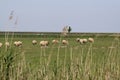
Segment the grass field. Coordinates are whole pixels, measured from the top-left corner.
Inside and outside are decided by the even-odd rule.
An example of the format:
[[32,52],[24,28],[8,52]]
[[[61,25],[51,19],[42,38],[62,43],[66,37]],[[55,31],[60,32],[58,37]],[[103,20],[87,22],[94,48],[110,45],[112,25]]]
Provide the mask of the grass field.
[[[66,37],[54,36],[47,34],[47,36],[43,36],[25,35],[25,36],[21,34],[21,35],[16,36],[15,34],[12,40],[11,48],[10,46],[6,52],[5,50],[5,46],[1,47],[0,50],[0,80],[120,80],[120,53],[120,37],[118,36],[109,36],[109,34],[100,36],[96,34],[92,34],[92,36],[87,34],[81,35],[79,35],[78,34],[76,38],[75,35],[71,37],[70,35]],[[65,47],[60,43],[55,45],[51,44],[46,48],[41,48],[39,44],[41,40],[48,40],[50,43],[53,39],[57,39],[60,41],[64,39],[65,39],[69,41],[69,45]],[[88,38],[89,36],[94,38],[95,42],[94,43],[90,43],[82,44],[76,42],[77,37],[82,38]],[[15,40],[19,40],[23,42],[23,43],[22,47],[16,47],[12,44]],[[0,42],[4,43],[5,41],[4,35],[0,35]],[[37,40],[38,44],[36,45],[32,45],[32,41],[33,39]],[[9,36],[8,39],[9,43],[11,40],[11,36]]]

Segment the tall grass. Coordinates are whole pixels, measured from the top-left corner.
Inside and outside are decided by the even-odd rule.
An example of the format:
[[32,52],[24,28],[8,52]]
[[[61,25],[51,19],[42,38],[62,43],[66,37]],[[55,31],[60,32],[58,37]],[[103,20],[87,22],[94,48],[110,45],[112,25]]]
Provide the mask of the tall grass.
[[[119,80],[120,78],[120,62],[119,64],[120,58],[120,52],[119,54],[120,47],[119,38],[113,38],[111,44],[108,46],[99,47],[101,46],[94,44],[96,43],[88,43],[84,45],[76,44],[72,46],[72,44],[66,47],[61,47],[61,43],[57,45],[51,45],[50,47],[46,48],[40,48],[40,46],[33,46],[34,50],[32,54],[36,55],[34,49],[37,48],[39,53],[38,59],[36,60],[37,62],[32,63],[30,59],[28,61],[26,55],[32,53],[27,53],[27,49],[25,49],[25,45],[24,44],[22,48],[14,47],[11,43],[11,48],[10,48],[6,51],[4,51],[4,48],[0,48],[0,80]],[[64,38],[62,37],[61,36],[60,41]],[[37,63],[38,61],[38,64],[37,65],[33,63]],[[30,43],[28,46],[31,45]],[[14,37],[13,40],[14,42]]]

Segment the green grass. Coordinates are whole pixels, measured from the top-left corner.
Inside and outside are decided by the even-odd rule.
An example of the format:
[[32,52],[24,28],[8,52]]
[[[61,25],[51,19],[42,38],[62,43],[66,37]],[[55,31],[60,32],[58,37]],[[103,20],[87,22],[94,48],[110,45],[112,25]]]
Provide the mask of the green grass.
[[[0,48],[0,52],[1,56],[0,57],[1,62],[0,70],[0,74],[3,75],[0,79],[5,80],[9,80],[10,79],[14,80],[23,80],[21,79],[30,80],[110,80],[108,79],[115,80],[119,80],[120,78],[120,62],[119,64],[120,58],[120,37],[106,36],[104,37],[99,36],[95,37],[94,35],[95,42],[93,44],[89,43],[83,44],[82,45],[76,42],[76,37],[60,37],[62,38],[56,37],[58,38],[50,37],[34,37],[29,36],[25,38],[26,37],[20,37],[20,38],[17,36],[13,38],[13,42],[17,40],[19,40],[23,42],[23,44],[21,48],[15,47],[12,43],[12,48],[10,49],[6,52],[4,51],[5,49],[4,44],[2,48]],[[60,40],[65,39],[69,41],[69,45],[66,47],[60,47],[63,46],[61,43],[56,45],[51,44],[47,47],[49,48],[41,48],[39,44],[40,41],[43,40],[48,40],[50,43],[53,39],[57,39]],[[38,41],[38,44],[33,46],[32,44],[32,40],[34,39]],[[9,73],[9,77],[6,75],[5,77],[3,73],[2,72],[4,71],[8,71],[7,73]],[[0,37],[0,42],[4,43],[4,37]],[[80,38],[88,38],[87,34],[83,36],[80,36]],[[9,62],[10,64],[11,65],[7,68],[2,68],[8,64]],[[7,60],[7,61],[4,65],[4,58],[8,59]],[[11,60],[12,61],[8,60],[12,57],[13,57],[13,61]],[[10,36],[8,41],[12,40],[11,39]],[[21,72],[17,72],[20,70],[21,70]],[[9,78],[7,79],[6,76]],[[14,75],[17,74],[17,76]]]

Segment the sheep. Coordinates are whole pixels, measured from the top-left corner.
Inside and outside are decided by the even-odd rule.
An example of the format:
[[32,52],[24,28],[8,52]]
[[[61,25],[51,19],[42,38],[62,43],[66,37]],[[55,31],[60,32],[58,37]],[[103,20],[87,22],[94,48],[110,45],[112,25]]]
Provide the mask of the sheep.
[[13,44],[15,45],[13,46],[17,46],[18,44],[18,42],[16,40]]
[[80,40],[80,38],[77,38],[76,41],[79,42]]
[[59,41],[55,39],[53,41],[52,39],[52,44],[56,44],[60,42]]
[[83,41],[83,43],[87,43],[87,39],[84,38]]
[[3,44],[0,42],[0,48],[1,48]]
[[50,45],[49,44],[49,41],[44,41],[46,46]]
[[80,44],[81,44],[85,43],[83,41],[85,40],[81,39],[79,40]]
[[5,46],[7,47],[11,47],[10,46],[9,42],[5,42]]
[[45,46],[45,42],[44,41],[40,41],[40,45],[43,46]]
[[36,39],[35,41],[34,39],[32,42],[33,45],[36,45],[37,43]]
[[77,38],[76,41],[79,42],[81,43],[79,44],[87,43],[87,39],[84,38],[84,39]]
[[88,38],[88,41],[92,43],[94,42],[94,39],[92,38]]
[[43,47],[45,47],[49,45],[49,42],[47,41],[42,40],[44,41],[40,41],[40,45]]
[[20,41],[16,41],[15,40],[14,45],[18,47],[22,45],[22,42]]
[[22,46],[23,42],[22,44],[22,41],[18,41],[19,46]]
[[64,45],[68,45],[68,41],[66,40],[62,40],[62,44]]

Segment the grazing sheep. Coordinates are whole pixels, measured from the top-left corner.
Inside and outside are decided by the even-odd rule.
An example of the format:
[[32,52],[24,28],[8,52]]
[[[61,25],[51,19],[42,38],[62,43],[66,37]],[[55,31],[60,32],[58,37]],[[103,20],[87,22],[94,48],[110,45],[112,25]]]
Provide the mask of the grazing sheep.
[[53,41],[52,39],[52,44],[56,44],[60,42],[59,41],[55,39]]
[[1,48],[3,44],[0,42],[0,48]]
[[88,38],[88,41],[92,43],[94,42],[94,39],[92,38]]
[[14,44],[14,46],[18,46],[18,42],[16,41],[12,44]]
[[40,45],[43,46],[45,46],[45,42],[44,41],[40,41]]
[[11,47],[10,46],[9,42],[5,42],[5,46],[7,47]]
[[21,46],[22,46],[22,42],[20,41],[16,41],[15,40],[14,45],[18,47]]
[[44,41],[46,46],[50,45],[49,44],[49,41]]
[[43,47],[45,47],[49,45],[49,42],[47,41],[40,41],[40,45]]
[[32,42],[33,45],[36,45],[37,43],[36,39],[35,41],[34,39]]
[[23,42],[22,44],[22,41],[18,41],[20,47],[21,45],[22,47]]
[[80,38],[77,38],[76,41],[79,42],[80,42]]
[[68,45],[68,41],[66,40],[62,40],[62,44],[64,45]]
[[87,43],[87,39],[83,39],[83,43]]
[[79,44],[87,43],[87,39],[84,38],[84,39],[77,38],[76,41],[79,42],[81,43]]
[[81,39],[79,40],[80,44],[81,44],[85,43],[83,41],[85,40]]

